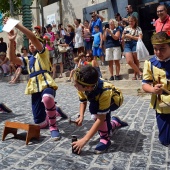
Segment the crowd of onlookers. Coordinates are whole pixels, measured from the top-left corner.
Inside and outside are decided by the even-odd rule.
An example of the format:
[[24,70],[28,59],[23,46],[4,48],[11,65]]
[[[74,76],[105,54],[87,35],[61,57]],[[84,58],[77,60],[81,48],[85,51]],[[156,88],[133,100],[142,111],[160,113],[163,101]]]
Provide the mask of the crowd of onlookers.
[[[68,24],[65,28],[62,23],[57,26],[49,24],[44,27],[38,26],[34,27],[34,33],[36,34],[37,38],[41,39],[44,44],[48,50],[50,59],[52,66],[52,76],[55,80],[57,71],[57,65],[59,65],[59,78],[62,78],[65,67],[66,68],[71,71],[69,79],[66,81],[71,81],[72,76],[75,68],[80,67],[82,65],[89,64],[95,67],[98,71],[100,77],[102,77],[100,70],[100,65],[104,65],[106,60],[108,64],[110,76],[109,80],[120,80],[120,61],[123,55],[125,56],[127,63],[134,71],[134,75],[132,80],[142,79],[142,72],[139,68],[139,60],[137,56],[136,49],[137,42],[140,37],[141,40],[143,36],[141,28],[138,25],[138,13],[133,11],[131,4],[126,7],[127,14],[124,18],[118,13],[104,25],[102,23],[104,18],[95,12],[91,12],[91,20],[89,21],[86,20],[82,23],[80,19],[75,19],[73,24]],[[5,42],[3,42],[3,38],[0,38],[0,65],[4,72],[4,76],[14,75],[9,83],[16,83],[18,79],[20,74],[28,74],[26,64],[19,66],[9,63],[8,57],[6,56],[7,46]],[[156,32],[163,31],[169,31],[170,25],[170,19],[165,6],[160,4],[157,8],[157,14],[158,18],[154,23]],[[21,53],[16,54],[20,57],[27,57],[29,53],[28,49],[26,47],[22,47]],[[115,72],[113,71],[115,66]]]

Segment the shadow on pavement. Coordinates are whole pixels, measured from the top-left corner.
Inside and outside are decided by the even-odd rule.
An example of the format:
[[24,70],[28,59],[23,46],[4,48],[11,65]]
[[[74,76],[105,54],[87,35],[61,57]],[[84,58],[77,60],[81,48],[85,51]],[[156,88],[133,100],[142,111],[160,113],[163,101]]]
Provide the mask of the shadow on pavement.
[[11,112],[12,113],[1,112],[0,115],[0,122],[2,122],[6,120],[10,120],[17,117],[22,117],[26,115],[24,114],[20,114],[18,115]]
[[[135,130],[128,130],[118,129],[111,137],[111,145],[107,151],[107,153],[121,152],[128,153],[137,153],[143,150],[143,142],[146,137],[146,136],[140,133],[139,131]],[[81,156],[94,155],[95,155],[94,151],[93,151],[95,147],[98,143],[99,141],[99,137],[98,139],[94,141],[91,141],[87,144],[90,145],[90,149],[85,151],[82,151]]]

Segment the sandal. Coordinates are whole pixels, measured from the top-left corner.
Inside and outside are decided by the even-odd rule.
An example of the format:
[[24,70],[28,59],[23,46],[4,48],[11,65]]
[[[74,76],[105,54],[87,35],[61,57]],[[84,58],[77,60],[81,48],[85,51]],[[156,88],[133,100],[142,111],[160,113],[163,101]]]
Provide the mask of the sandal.
[[143,75],[142,74],[138,76],[138,80],[142,80],[143,79]]
[[62,78],[62,75],[60,75],[59,78]]
[[137,80],[137,78],[136,77],[132,77],[132,80]]

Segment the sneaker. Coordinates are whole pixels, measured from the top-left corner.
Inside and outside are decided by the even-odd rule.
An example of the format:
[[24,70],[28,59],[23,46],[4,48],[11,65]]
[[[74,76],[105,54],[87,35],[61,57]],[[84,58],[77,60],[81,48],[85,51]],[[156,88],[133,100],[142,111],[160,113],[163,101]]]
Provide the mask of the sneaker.
[[64,113],[60,107],[56,106],[56,110],[60,115],[63,119],[67,119],[69,117],[65,114],[67,113]]
[[5,73],[4,72],[3,77],[7,77],[7,75],[9,74]]
[[71,79],[67,79],[69,80],[66,80],[66,82],[71,82]]
[[0,103],[0,107],[1,111],[8,112],[6,113],[11,113],[13,111],[7,107],[4,103]]
[[114,80],[114,76],[111,76],[109,80],[111,81]]
[[120,80],[120,76],[118,75],[117,77],[115,74],[115,80]]
[[113,116],[112,115],[112,120],[110,121],[115,122],[116,121],[117,122],[116,127],[117,128],[119,128],[124,127],[129,125],[125,122],[121,120],[120,119],[120,118]]
[[40,127],[40,129],[42,129],[46,128],[49,124],[50,123],[46,120],[45,120],[37,125],[41,126]]
[[98,143],[94,151],[96,154],[100,154],[105,152],[110,146],[111,145],[111,141],[110,140],[106,143],[108,144],[105,144],[101,142]]
[[59,130],[52,130],[51,133],[51,139],[55,141],[60,140],[61,136],[60,135]]

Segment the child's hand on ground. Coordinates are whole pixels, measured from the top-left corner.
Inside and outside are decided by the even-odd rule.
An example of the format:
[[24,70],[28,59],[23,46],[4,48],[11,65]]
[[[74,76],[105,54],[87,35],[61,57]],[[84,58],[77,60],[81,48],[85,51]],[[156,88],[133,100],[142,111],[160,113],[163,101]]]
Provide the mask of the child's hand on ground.
[[84,117],[79,116],[76,120],[77,127],[78,126],[82,126],[83,118]]
[[162,94],[162,88],[161,90],[162,84],[156,84],[153,88],[153,92],[152,93],[158,94]]
[[87,142],[85,139],[86,138],[83,138],[79,140],[72,143],[73,148],[75,152],[77,151],[79,155],[81,151],[81,150],[85,145]]

